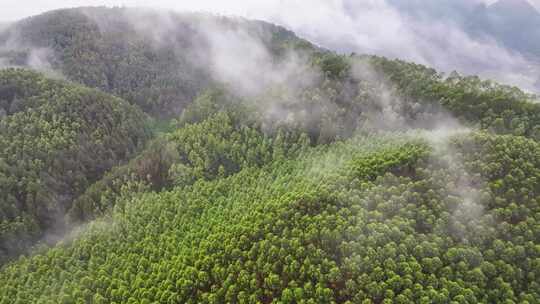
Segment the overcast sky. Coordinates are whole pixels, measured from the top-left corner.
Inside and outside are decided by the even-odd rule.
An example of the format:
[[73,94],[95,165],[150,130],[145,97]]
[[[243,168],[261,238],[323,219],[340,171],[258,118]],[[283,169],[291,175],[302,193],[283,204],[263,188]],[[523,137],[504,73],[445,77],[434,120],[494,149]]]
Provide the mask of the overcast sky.
[[[208,11],[218,13],[239,15],[250,17],[265,18],[265,12],[267,8],[275,9],[281,7],[285,3],[291,1],[285,0],[0,0],[0,21],[12,21],[16,20],[50,10],[59,8],[83,6],[98,6],[102,5],[113,6],[148,6],[173,9],[178,10],[185,10]],[[303,0],[306,10],[316,10],[317,8],[313,6],[311,0]],[[540,8],[540,0],[528,0],[539,8]],[[358,2],[371,2],[374,0],[358,0]],[[494,0],[480,0],[488,3],[496,1]]]
[[[188,0],[0,0],[1,5],[0,16],[0,20],[5,21],[10,21],[37,14],[46,11],[58,8],[85,6],[98,6],[102,5],[111,6],[150,6],[156,8],[165,8],[179,10],[185,10],[206,11],[218,13],[240,15],[248,17],[259,16],[264,7],[277,5],[283,0]],[[309,4],[310,0],[305,0],[306,4]]]

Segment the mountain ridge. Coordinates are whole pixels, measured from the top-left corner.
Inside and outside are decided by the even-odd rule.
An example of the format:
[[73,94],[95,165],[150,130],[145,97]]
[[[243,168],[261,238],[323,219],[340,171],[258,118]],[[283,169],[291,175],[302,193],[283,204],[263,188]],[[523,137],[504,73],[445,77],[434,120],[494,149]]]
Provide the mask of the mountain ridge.
[[[116,9],[97,8],[83,14],[81,9],[58,11],[26,20],[17,34],[25,43],[0,51],[0,55],[25,68],[0,68],[0,280],[0,304],[163,303],[365,303],[534,303],[540,296],[540,249],[538,245],[540,204],[540,105],[521,89],[454,72],[448,75],[419,64],[370,55],[345,55],[319,48],[283,28],[257,22],[210,15],[185,15]],[[68,80],[54,80],[35,70],[46,64]],[[53,234],[47,229],[52,222],[64,229]]]
[[536,15],[540,15],[540,14],[536,8],[527,0],[499,0],[487,6],[490,8],[498,10],[503,10],[507,9],[521,11],[527,11],[535,13]]

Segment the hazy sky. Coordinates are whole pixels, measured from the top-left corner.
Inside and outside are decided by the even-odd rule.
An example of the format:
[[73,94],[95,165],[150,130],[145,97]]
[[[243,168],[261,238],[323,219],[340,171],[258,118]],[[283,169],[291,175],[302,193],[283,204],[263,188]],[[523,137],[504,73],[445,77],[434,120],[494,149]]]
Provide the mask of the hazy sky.
[[[227,14],[232,14],[253,17],[264,18],[265,8],[269,7],[276,8],[289,1],[285,0],[178,0],[0,0],[0,21],[11,21],[50,10],[60,8],[82,6],[97,6],[101,5],[114,6],[148,6],[181,10],[199,10]],[[307,10],[316,10],[317,8],[312,5],[311,0],[303,1]],[[540,0],[528,0],[533,4],[540,8]],[[358,2],[371,2],[374,0],[358,0]],[[488,3],[496,1],[494,0],[480,0]]]
[[[1,5],[0,16],[0,21],[10,21],[37,14],[46,11],[58,8],[85,6],[98,6],[102,5],[113,6],[150,6],[156,8],[165,8],[179,10],[199,10],[227,14],[241,15],[249,17],[253,15],[258,15],[262,8],[269,5],[276,5],[283,0],[230,0],[226,1],[220,0],[142,0],[0,0]],[[309,4],[309,0],[305,1]]]

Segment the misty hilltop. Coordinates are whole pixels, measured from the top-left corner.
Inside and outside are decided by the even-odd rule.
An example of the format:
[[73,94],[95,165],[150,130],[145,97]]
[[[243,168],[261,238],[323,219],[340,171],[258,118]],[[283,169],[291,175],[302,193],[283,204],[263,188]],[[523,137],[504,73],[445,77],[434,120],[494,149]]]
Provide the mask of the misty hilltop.
[[[212,54],[220,38],[229,35],[233,39],[240,39],[242,35],[252,35],[255,40],[270,51],[272,56],[278,56],[294,46],[313,48],[309,43],[298,38],[290,31],[268,23],[237,18],[233,19],[192,13],[181,14],[166,11],[116,8],[81,8],[55,11],[20,21],[11,26],[0,35],[0,61],[9,66],[28,66],[40,70],[57,71],[68,79],[121,96],[137,104],[146,111],[178,114],[185,105],[213,81],[210,69],[215,68]],[[231,48],[230,52],[243,51]]]
[[[80,7],[47,12],[0,27],[0,283],[0,304],[51,303],[536,303],[540,297],[540,108],[537,97],[516,87],[460,72],[440,71],[420,63],[343,51],[346,46],[391,46],[396,44],[369,34],[360,40],[354,30],[325,41],[327,32],[297,32],[270,22],[218,15],[135,8]],[[369,19],[362,3],[347,2],[347,22],[336,19],[335,23],[372,26],[371,21],[400,12],[398,24],[389,22],[387,34],[404,21],[402,42],[416,41],[417,47],[404,44],[387,52],[418,55],[417,50],[431,49],[414,58],[431,58],[449,68],[455,62],[441,57],[461,58],[448,46],[457,41],[469,43],[467,52],[494,49],[494,55],[474,54],[489,68],[506,75],[508,66],[497,61],[509,48],[534,58],[534,42],[513,33],[520,27],[533,30],[538,12],[525,1],[505,0],[489,5],[474,1],[442,1],[436,2],[392,0],[372,3]],[[505,47],[478,43],[490,35]],[[459,27],[459,31],[439,26],[442,19]],[[413,28],[431,40],[429,46],[409,29]]]

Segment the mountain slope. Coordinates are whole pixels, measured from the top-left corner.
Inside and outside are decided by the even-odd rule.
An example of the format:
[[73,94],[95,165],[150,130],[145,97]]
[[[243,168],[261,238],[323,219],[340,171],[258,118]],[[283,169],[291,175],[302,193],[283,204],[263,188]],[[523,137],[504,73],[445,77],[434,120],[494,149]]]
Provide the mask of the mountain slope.
[[0,241],[0,263],[4,262],[9,257],[18,255],[36,240],[48,233],[63,233],[63,215],[71,206],[73,199],[114,165],[131,157],[143,144],[148,137],[145,127],[145,117],[141,112],[119,99],[98,91],[55,80],[51,80],[31,71],[8,69],[0,71],[0,110],[5,114],[0,119]]
[[[400,302],[437,302],[487,303],[510,301],[533,301],[538,298],[537,263],[540,253],[535,246],[538,187],[538,143],[520,138],[475,135],[469,138],[458,139],[451,145],[463,154],[463,163],[429,162],[423,143],[394,137],[358,139],[324,148],[317,148],[293,161],[278,162],[265,169],[247,169],[229,178],[176,189],[172,192],[150,193],[124,202],[111,217],[94,223],[74,241],[69,241],[51,250],[9,266],[0,275],[7,284],[0,287],[3,303],[46,302],[74,303],[81,300],[99,303],[152,303],[293,302],[319,303],[374,302],[391,299]],[[471,181],[486,179],[487,185],[478,190],[472,184],[465,186],[479,197],[470,203],[458,185],[465,177],[462,170],[470,170]],[[512,164],[512,172],[497,169],[501,154],[508,155],[503,166]],[[516,186],[524,188],[518,193],[513,191]],[[522,202],[519,206],[512,202],[517,199]]]
[[[285,29],[267,23],[198,14],[186,14],[140,9],[94,7],[60,10],[25,19],[13,25],[0,35],[0,45],[5,45],[0,51],[0,56],[11,65],[45,66],[59,71],[69,79],[93,88],[98,88],[121,97],[139,106],[145,111],[158,116],[169,116],[180,113],[182,108],[213,82],[210,72],[213,33],[210,37],[210,30],[225,36],[238,30],[247,33],[276,53],[293,44],[309,44]],[[40,59],[38,63],[31,61],[36,57]]]
[[[0,70],[0,233],[0,246],[11,260],[0,268],[0,303],[475,303],[535,303],[540,296],[539,206],[540,192],[540,104],[530,102],[533,97],[518,89],[453,73],[447,76],[421,65],[374,56],[354,55],[346,56],[319,49],[281,28],[258,22],[211,16],[125,9],[81,8],[51,12],[16,23],[3,37],[12,48],[0,50],[12,63],[37,68],[94,88],[48,78],[36,72],[14,69]],[[27,245],[53,236],[53,242],[26,252]],[[142,110],[155,117],[150,121]],[[125,98],[113,97],[103,90]]]

